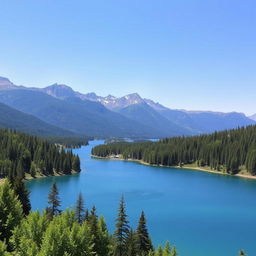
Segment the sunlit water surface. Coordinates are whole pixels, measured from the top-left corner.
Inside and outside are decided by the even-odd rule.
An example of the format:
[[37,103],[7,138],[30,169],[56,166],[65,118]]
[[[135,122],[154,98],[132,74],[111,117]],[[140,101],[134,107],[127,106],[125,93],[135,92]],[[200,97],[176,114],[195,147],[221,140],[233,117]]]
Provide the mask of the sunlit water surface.
[[104,215],[110,230],[113,231],[119,200],[122,194],[125,198],[131,227],[135,228],[141,211],[145,211],[151,236],[155,246],[168,240],[177,247],[180,256],[237,256],[239,249],[245,249],[249,256],[256,256],[256,181],[201,172],[197,171],[158,167],[151,167],[132,162],[113,160],[101,160],[91,158],[90,153],[93,146],[103,143],[103,141],[91,141],[90,145],[72,151],[80,155],[82,172],[77,175],[37,179],[27,182],[27,186],[31,192],[31,199],[33,210],[43,210],[47,205],[47,197],[52,181],[56,179],[62,202],[62,209],[73,207],[79,192],[83,193],[87,208],[96,205],[98,215]]

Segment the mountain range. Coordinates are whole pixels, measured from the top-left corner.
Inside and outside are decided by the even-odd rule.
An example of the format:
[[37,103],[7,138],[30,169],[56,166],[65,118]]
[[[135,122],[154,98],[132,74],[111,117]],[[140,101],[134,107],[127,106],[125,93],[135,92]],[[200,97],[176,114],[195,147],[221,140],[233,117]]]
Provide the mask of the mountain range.
[[[23,117],[17,118],[12,117],[26,115],[27,121],[23,123],[17,123],[17,128],[28,127],[35,130],[41,127],[45,131],[39,131],[46,134],[52,130],[54,134],[75,134],[99,137],[121,137],[144,138],[153,138],[177,136],[186,136],[212,132],[227,129],[256,124],[252,117],[250,118],[241,113],[234,112],[230,113],[224,113],[205,111],[191,111],[170,109],[149,99],[145,99],[136,93],[130,94],[119,98],[111,95],[105,97],[99,96],[94,93],[89,93],[85,94],[75,91],[69,86],[62,84],[55,84],[42,88],[19,86],[15,85],[8,78],[0,77],[0,100],[2,108],[7,107],[13,111],[17,111],[15,115],[5,115],[5,122],[1,127],[15,127],[15,120],[23,120]],[[0,106],[0,112],[1,120],[4,112],[2,111]]]

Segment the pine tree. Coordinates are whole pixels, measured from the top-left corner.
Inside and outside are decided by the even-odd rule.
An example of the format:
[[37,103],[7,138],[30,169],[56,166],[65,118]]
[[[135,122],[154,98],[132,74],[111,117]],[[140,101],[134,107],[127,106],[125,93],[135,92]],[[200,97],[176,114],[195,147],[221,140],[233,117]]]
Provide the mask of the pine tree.
[[245,252],[242,250],[239,252],[239,256],[246,256]]
[[138,255],[137,240],[137,236],[136,232],[135,232],[131,229],[129,232],[129,234],[127,238],[126,245],[127,243],[127,256],[136,256]]
[[153,248],[151,240],[148,233],[148,228],[147,230],[145,215],[143,211],[142,211],[141,215],[137,229],[137,243],[139,255],[144,255],[148,254],[149,251],[153,250]]
[[175,246],[174,246],[171,251],[171,256],[177,256],[178,254]]
[[80,192],[76,203],[75,212],[76,220],[81,224],[85,219],[85,214],[84,201],[83,197],[81,193]]
[[54,181],[52,184],[52,186],[48,196],[48,202],[50,206],[47,208],[47,212],[50,217],[52,218],[52,217],[57,215],[62,211],[59,209],[60,205],[59,194],[56,182]]
[[72,162],[72,170],[77,171],[75,172],[80,172],[81,171],[80,164],[80,160],[78,156],[74,156]]
[[30,175],[34,178],[36,175],[36,166],[34,162],[31,163],[30,171]]
[[118,218],[116,220],[116,230],[114,234],[115,242],[114,252],[114,256],[123,256],[127,255],[127,239],[129,235],[130,230],[125,209],[125,204],[123,195],[120,201],[120,202],[118,214]]
[[9,240],[12,234],[15,227],[19,224],[23,217],[23,213],[22,206],[20,202],[14,192],[9,182],[5,181],[3,185],[0,186],[0,237],[0,241],[5,241],[8,247],[10,247],[9,244]]
[[98,238],[99,238],[98,242],[99,246],[98,255],[103,255],[101,256],[109,255],[110,251],[110,239],[107,228],[106,223],[104,217],[101,216],[98,221]]
[[13,187],[15,193],[18,197],[18,198],[22,205],[24,215],[28,215],[31,209],[31,206],[30,202],[29,197],[30,192],[26,189],[24,182],[23,183],[22,179],[17,178],[14,182]]
[[3,256],[11,256],[11,254],[7,252],[7,246],[4,242],[0,241],[0,255]]
[[163,250],[163,256],[168,256],[173,255],[171,253],[172,249],[169,243],[170,242],[166,242],[165,246]]
[[90,212],[88,219],[88,225],[89,225],[92,238],[93,244],[93,251],[97,254],[98,254],[100,249],[99,242],[99,238],[98,221],[98,217],[96,213],[96,208],[97,207],[93,206],[91,211]]

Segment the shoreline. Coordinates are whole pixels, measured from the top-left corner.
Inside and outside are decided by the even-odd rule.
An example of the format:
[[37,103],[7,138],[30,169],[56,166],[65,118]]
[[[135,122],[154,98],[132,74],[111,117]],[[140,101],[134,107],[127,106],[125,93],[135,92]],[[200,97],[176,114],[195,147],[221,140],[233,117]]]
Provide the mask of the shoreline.
[[201,167],[194,167],[186,166],[186,165],[182,167],[176,166],[168,166],[162,165],[150,164],[141,160],[133,159],[126,159],[118,157],[117,158],[111,157],[102,157],[94,155],[91,155],[92,159],[93,158],[105,160],[113,160],[133,162],[148,166],[157,167],[172,168],[179,169],[190,170],[206,172],[214,174],[224,175],[227,176],[241,178],[245,179],[256,180],[256,176],[249,175],[245,174],[234,174],[234,175],[217,171],[208,169],[205,169]]
[[[73,175],[78,174],[80,173],[78,172],[79,173],[72,171],[71,174],[53,173],[55,174],[51,175],[47,175],[49,176],[45,175],[38,174],[37,173],[35,177],[30,176],[32,175],[27,174],[23,180],[25,182],[26,182],[36,179],[48,178],[53,177],[69,176]],[[0,186],[4,183],[7,178],[0,178]]]
[[72,172],[69,174],[65,174],[54,172],[54,174],[52,175],[44,175],[38,174],[34,177],[33,177],[30,175],[25,176],[25,178],[23,179],[25,182],[35,179],[47,178],[54,177],[69,176],[77,174],[79,174],[79,172],[70,171]]

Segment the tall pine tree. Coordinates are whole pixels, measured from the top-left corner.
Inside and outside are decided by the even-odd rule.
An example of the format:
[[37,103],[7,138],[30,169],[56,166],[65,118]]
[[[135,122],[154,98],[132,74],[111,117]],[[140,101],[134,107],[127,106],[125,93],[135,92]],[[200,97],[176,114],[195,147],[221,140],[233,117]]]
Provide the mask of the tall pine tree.
[[48,196],[48,202],[50,206],[48,208],[47,206],[47,211],[48,215],[52,218],[52,217],[57,215],[60,214],[61,210],[59,209],[60,205],[59,193],[58,190],[56,182],[54,181],[52,184],[52,186]]
[[24,215],[28,215],[31,209],[31,205],[30,203],[29,196],[30,192],[26,189],[25,185],[22,179],[18,178],[14,181],[13,188],[15,193],[18,197],[18,198],[22,205]]
[[120,203],[118,212],[118,216],[116,220],[116,229],[114,234],[115,242],[114,251],[113,255],[116,256],[123,256],[127,255],[127,239],[129,235],[130,231],[129,222],[127,219],[127,217],[125,207],[124,197],[122,196]]
[[81,224],[85,219],[85,212],[84,201],[83,197],[81,193],[80,192],[76,203],[75,212],[76,220]]
[[153,246],[151,240],[149,236],[148,230],[146,224],[146,220],[144,212],[142,211],[139,221],[137,229],[137,241],[138,251],[139,255],[146,255],[150,252],[149,251],[153,250]]

